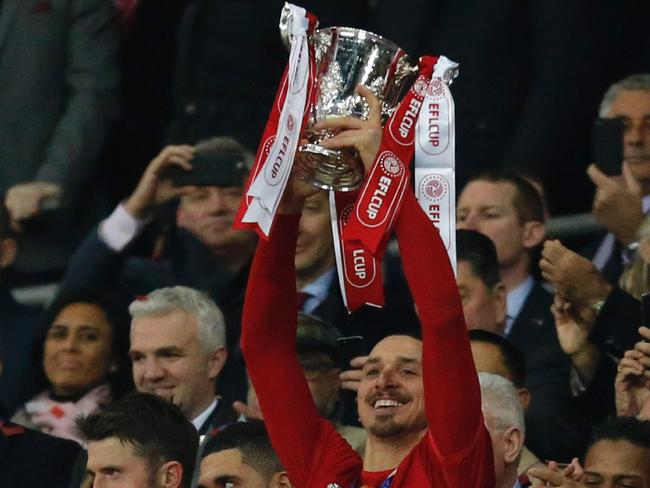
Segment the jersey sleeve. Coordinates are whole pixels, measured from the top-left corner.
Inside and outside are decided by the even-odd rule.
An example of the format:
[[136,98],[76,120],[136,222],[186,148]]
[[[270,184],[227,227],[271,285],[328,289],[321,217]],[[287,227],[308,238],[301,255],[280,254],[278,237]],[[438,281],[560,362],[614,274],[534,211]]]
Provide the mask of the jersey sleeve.
[[320,416],[313,401],[296,354],[297,300],[294,258],[298,228],[299,216],[278,215],[268,241],[260,240],[250,273],[243,311],[241,345],[252,383],[255,388],[272,443],[294,486],[301,488],[337,483],[343,487],[352,485],[361,469],[361,460],[356,453],[336,431],[334,426]]
[[[493,474],[491,450],[488,434],[484,424],[481,410],[480,387],[472,356],[458,289],[446,250],[438,233],[421,209],[413,194],[407,192],[396,226],[396,231],[405,273],[416,305],[421,323],[423,342],[423,375],[425,398],[425,407],[429,425],[431,445],[443,467],[449,463],[455,464],[467,456],[489,462],[488,471]],[[477,479],[470,473],[466,473],[472,484]]]

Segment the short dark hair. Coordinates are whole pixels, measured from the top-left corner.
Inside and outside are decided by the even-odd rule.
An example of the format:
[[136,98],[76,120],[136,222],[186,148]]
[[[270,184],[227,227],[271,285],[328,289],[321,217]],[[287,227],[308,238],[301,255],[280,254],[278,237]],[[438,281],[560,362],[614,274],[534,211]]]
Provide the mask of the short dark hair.
[[456,234],[457,262],[466,261],[471,265],[473,273],[491,290],[497,284],[501,281],[496,248],[490,238],[479,232],[473,230],[459,229]]
[[619,417],[605,421],[595,432],[594,436],[587,450],[588,450],[596,443],[603,440],[620,441],[626,441],[634,445],[650,449],[650,421],[640,420],[635,417]]
[[236,449],[241,453],[243,462],[251,467],[268,482],[274,474],[285,469],[274,450],[263,422],[258,420],[250,420],[246,422],[239,422],[227,425],[214,432],[206,443],[201,458],[205,459],[208,455],[225,450]]
[[135,392],[99,411],[77,420],[77,428],[82,437],[88,442],[104,440],[110,438],[117,438],[124,444],[132,445],[136,455],[145,458],[152,474],[163,464],[170,461],[178,461],[183,467],[182,487],[190,488],[199,442],[198,433],[192,424],[176,406],[152,394]]
[[512,381],[516,388],[522,388],[525,386],[526,374],[526,362],[525,357],[521,350],[506,338],[502,336],[492,332],[480,329],[474,329],[468,331],[470,342],[478,342],[487,343],[495,346],[499,350],[503,364],[511,376]]
[[485,181],[493,183],[509,183],[515,187],[515,194],[513,204],[521,223],[534,221],[541,222],[545,221],[544,203],[542,197],[538,191],[526,178],[516,171],[508,169],[502,169],[485,172],[471,179],[470,182],[477,181]]

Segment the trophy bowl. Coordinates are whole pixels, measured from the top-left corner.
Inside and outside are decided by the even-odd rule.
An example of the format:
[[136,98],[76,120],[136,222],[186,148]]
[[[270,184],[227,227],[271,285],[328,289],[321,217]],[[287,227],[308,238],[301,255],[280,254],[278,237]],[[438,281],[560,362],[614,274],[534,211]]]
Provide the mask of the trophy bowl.
[[293,170],[304,180],[326,190],[351,191],[359,187],[364,177],[363,163],[354,149],[335,150],[323,148],[319,143],[335,135],[333,131],[316,131],[312,128],[315,123],[328,119],[349,116],[367,119],[369,114],[368,103],[355,91],[359,83],[369,88],[380,100],[382,108],[382,127],[417,76],[417,68],[411,65],[407,54],[394,43],[378,35],[358,29],[345,27],[332,27],[315,31],[308,39],[315,55],[314,91],[314,101],[308,114],[307,127],[301,137],[309,142],[298,147]]

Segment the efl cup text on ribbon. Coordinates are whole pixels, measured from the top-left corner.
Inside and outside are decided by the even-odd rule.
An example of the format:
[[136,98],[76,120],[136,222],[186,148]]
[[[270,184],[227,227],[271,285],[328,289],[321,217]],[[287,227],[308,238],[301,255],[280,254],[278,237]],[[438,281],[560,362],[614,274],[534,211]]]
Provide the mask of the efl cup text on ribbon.
[[[367,250],[362,247],[354,247],[360,243],[344,243],[344,250],[342,256],[345,280],[352,286],[356,288],[365,288],[373,284],[376,277],[376,268],[375,259]],[[353,205],[349,204],[340,212],[339,221],[339,235],[342,233],[349,220],[350,215],[353,209]],[[351,264],[348,259],[351,256],[352,260]]]
[[407,147],[413,143],[415,132],[410,130],[415,126],[422,104],[428,84],[428,79],[421,75],[414,83],[411,89],[412,97],[405,109],[402,107],[403,114],[395,113],[388,122],[388,130],[394,141],[401,146]]
[[422,103],[419,99],[413,98],[410,102],[407,111],[402,119],[399,127],[399,131],[400,135],[403,139],[407,139],[409,136],[410,129],[414,126]]
[[[370,227],[375,227],[384,223],[388,217],[391,209],[401,197],[401,189],[403,185],[405,167],[399,158],[391,151],[383,151],[379,156],[376,164],[371,171],[371,176],[380,171],[384,173],[377,178],[375,185],[367,185],[363,190],[359,198],[359,205],[357,208],[357,218],[361,224]],[[359,208],[363,208],[363,212],[359,213]]]
[[392,182],[391,179],[385,176],[381,176],[379,181],[378,188],[375,189],[368,205],[366,212],[369,218],[373,220],[377,218],[378,213],[383,203],[385,197]]
[[429,142],[432,146],[437,147],[439,146],[440,140],[439,138],[440,134],[439,118],[440,114],[439,109],[439,104],[435,103],[430,103],[428,108],[429,118],[428,117],[429,122],[428,126]]

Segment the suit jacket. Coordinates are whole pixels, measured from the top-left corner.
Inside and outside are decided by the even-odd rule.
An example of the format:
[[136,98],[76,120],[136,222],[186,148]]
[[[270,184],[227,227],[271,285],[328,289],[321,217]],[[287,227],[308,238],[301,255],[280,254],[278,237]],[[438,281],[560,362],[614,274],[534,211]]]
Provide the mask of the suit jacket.
[[239,415],[233,410],[231,403],[227,400],[220,398],[215,408],[203,425],[199,428],[200,442],[197,454],[196,464],[193,474],[191,487],[197,486],[200,473],[200,465],[205,446],[210,438],[218,434],[219,428],[237,421]]
[[592,425],[585,417],[583,404],[572,396],[570,385],[570,375],[571,361],[560,347],[553,318],[550,312],[552,297],[537,281],[514,322],[509,338],[526,356],[526,385],[531,394],[531,401],[525,415],[526,423],[526,445],[541,459],[570,460],[584,449],[591,436]]
[[[288,54],[281,41],[278,26],[283,0],[199,0],[187,7],[179,28],[175,84],[175,106],[168,132],[168,141],[174,143],[195,143],[202,139],[216,135],[230,135],[252,149],[257,147],[285,66],[288,60]],[[322,26],[333,25],[358,25],[360,16],[365,13],[365,1],[330,0],[326,2],[315,0],[305,0],[298,3],[318,16]]]
[[[65,195],[64,203],[71,204],[89,178],[117,111],[116,95],[118,76],[116,53],[118,41],[112,6],[106,0],[3,0],[0,6],[0,129],[0,194],[20,182],[41,181],[56,183],[63,188]],[[34,245],[35,249],[52,247],[61,234],[68,236],[74,232],[61,233],[51,228],[41,231],[50,236],[46,246]],[[76,218],[76,227],[68,223],[71,232],[80,224]],[[44,258],[38,261],[43,266],[49,265]]]
[[0,482],[3,488],[29,488],[39,486],[47,486],[53,488],[67,488],[71,478],[71,472],[77,456],[81,450],[80,446],[74,442],[62,439],[27,429],[2,421],[0,428]]

